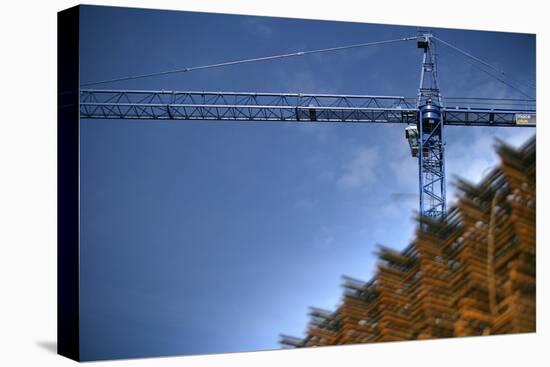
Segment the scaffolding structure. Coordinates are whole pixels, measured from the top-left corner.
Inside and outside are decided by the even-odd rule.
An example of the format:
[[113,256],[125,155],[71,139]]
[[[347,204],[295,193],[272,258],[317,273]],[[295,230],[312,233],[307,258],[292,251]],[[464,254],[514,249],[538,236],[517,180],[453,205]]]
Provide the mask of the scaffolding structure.
[[536,255],[535,232],[536,192],[535,141],[534,137],[518,150],[500,142],[496,146],[501,163],[477,185],[458,179],[457,186],[459,193],[457,204],[449,210],[446,219],[442,221],[423,216],[419,218],[420,224],[414,241],[401,252],[382,246],[378,247],[377,255],[379,260],[376,275],[368,282],[344,276],[344,294],[340,306],[334,311],[311,308],[309,314],[311,318],[304,338],[281,335],[280,344],[285,347],[304,347],[467,336],[533,332],[536,328]]

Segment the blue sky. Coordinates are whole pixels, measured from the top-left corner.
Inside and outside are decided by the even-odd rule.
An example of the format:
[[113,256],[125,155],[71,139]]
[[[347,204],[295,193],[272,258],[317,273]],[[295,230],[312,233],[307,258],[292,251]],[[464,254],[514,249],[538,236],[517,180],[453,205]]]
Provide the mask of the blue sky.
[[[373,252],[377,243],[403,248],[414,235],[413,213],[417,208],[417,161],[410,156],[402,125],[344,125],[249,122],[178,122],[81,120],[81,352],[84,360],[277,349],[278,333],[304,335],[308,305],[333,309],[340,300],[342,274],[364,279],[372,277],[375,263]],[[378,25],[94,7],[83,7],[81,18],[81,79],[83,83],[116,77],[274,54],[397,38],[416,34],[417,28]],[[421,53],[412,42],[109,84],[103,88],[367,94],[415,96],[418,85]],[[465,49],[522,81],[535,80],[535,39],[534,35],[432,29],[439,38]],[[458,175],[477,182],[497,161],[491,145],[497,137],[517,146],[535,133],[531,128],[446,128],[448,176]],[[445,96],[521,98],[517,93],[485,75],[442,46],[439,51],[441,89]],[[450,180],[449,202],[454,191]]]

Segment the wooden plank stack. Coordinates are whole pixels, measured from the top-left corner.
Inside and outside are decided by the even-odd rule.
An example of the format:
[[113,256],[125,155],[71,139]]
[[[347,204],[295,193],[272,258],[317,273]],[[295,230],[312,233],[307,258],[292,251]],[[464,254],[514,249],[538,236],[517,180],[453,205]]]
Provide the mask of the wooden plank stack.
[[456,183],[460,193],[456,206],[450,209],[445,221],[436,221],[420,217],[416,238],[404,251],[396,251],[384,246],[379,246],[377,255],[379,259],[376,275],[368,283],[344,276],[344,295],[340,305],[334,312],[312,308],[310,312],[311,320],[305,338],[283,336],[280,343],[285,346],[300,347],[392,341],[511,333],[534,332],[536,327],[536,246],[535,242],[536,180],[535,138],[516,151],[501,142],[496,147],[502,163],[477,185],[461,180]]

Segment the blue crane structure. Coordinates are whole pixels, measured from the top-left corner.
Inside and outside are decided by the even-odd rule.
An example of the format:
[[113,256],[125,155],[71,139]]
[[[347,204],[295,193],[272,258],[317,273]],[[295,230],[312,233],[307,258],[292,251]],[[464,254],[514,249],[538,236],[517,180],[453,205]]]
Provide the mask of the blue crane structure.
[[[298,56],[314,53],[337,51],[343,49],[415,40],[423,56],[417,97],[358,95],[306,94],[298,93],[256,93],[224,92],[117,90],[80,89],[80,118],[88,119],[186,120],[291,121],[302,123],[320,122],[331,123],[400,123],[406,125],[405,136],[409,143],[412,156],[418,158],[419,178],[419,214],[436,219],[443,219],[446,214],[446,194],[444,126],[481,126],[534,127],[536,123],[536,101],[506,79],[504,72],[427,32],[422,32],[415,36],[394,40],[375,42],[242,60],[143,75],[131,76],[81,85],[88,86],[111,82],[182,72]],[[529,99],[454,98],[444,98],[440,92],[435,47],[437,42],[486,67],[481,70],[524,95]]]

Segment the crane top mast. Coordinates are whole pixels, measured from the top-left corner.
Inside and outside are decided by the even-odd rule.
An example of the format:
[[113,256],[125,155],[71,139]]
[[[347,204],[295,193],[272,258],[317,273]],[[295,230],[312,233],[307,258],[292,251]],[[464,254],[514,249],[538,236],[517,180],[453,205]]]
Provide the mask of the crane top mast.
[[417,48],[422,49],[423,51],[422,69],[421,70],[420,81],[417,100],[417,108],[425,104],[429,100],[436,101],[439,106],[443,105],[439,87],[437,71],[437,67],[435,50],[435,46],[433,42],[433,35],[430,33],[419,33],[417,37]]

